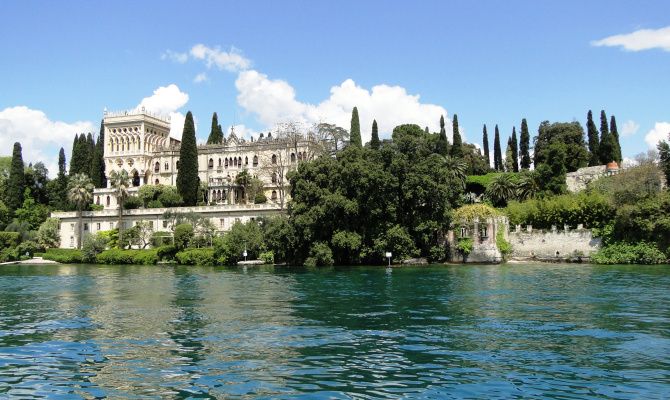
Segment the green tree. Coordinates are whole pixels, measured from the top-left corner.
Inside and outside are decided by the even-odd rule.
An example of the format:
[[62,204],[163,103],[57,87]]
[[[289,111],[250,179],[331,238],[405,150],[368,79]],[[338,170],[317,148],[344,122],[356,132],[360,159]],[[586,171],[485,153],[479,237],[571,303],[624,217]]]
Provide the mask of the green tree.
[[498,207],[504,207],[508,201],[512,200],[515,198],[517,191],[517,183],[513,180],[512,175],[507,173],[508,174],[500,174],[495,176],[491,181],[486,190],[485,194],[486,198],[490,199],[493,204]]
[[360,127],[359,116],[357,107],[354,107],[352,111],[351,123],[350,134],[350,143],[355,146],[362,147],[362,140],[361,136]]
[[662,141],[658,143],[657,147],[659,154],[659,166],[666,179],[666,182],[670,184],[670,146],[667,141]]
[[37,232],[37,241],[39,245],[45,248],[58,248],[60,244],[60,221],[56,218],[47,218],[40,226]]
[[548,156],[548,150],[551,145],[555,143],[562,144],[566,153],[571,156],[563,158],[567,172],[572,172],[588,165],[589,155],[584,138],[584,132],[580,122],[560,123],[561,122],[551,123],[545,121],[540,124],[534,146],[534,160],[536,168],[543,163],[552,162]]
[[514,172],[513,157],[512,140],[511,135],[508,139],[506,148],[505,153],[504,167],[506,172]]
[[520,165],[522,170],[526,170],[530,169],[531,162],[530,151],[530,136],[526,119],[524,117],[521,122],[520,145]]
[[608,121],[606,114],[604,110],[601,111],[600,142],[599,146],[600,160],[600,164],[606,164],[612,161],[616,161],[616,146],[613,138],[609,131]]
[[588,147],[590,156],[589,161],[589,166],[595,166],[600,165],[600,141],[598,131],[593,119],[592,111],[590,109],[587,114],[587,125]]
[[90,176],[96,188],[102,188],[106,187],[105,165],[104,158],[104,121],[101,121],[100,130],[95,145],[91,163]]
[[449,154],[449,142],[446,133],[444,117],[445,116],[441,115],[440,120],[440,130],[438,139],[436,145],[436,153],[441,154],[439,155],[445,156]]
[[459,158],[463,156],[462,141],[459,129],[458,117],[455,113],[452,122],[452,142],[450,154],[453,157]]
[[206,144],[218,144],[222,143],[224,138],[223,133],[220,126],[218,122],[218,117],[216,112],[214,112],[212,117],[211,130]]
[[541,189],[550,193],[559,194],[566,192],[566,185],[565,181],[567,169],[566,168],[566,160],[567,154],[566,149],[566,145],[560,142],[551,142],[546,150],[546,162],[540,163],[536,169],[537,178],[541,185]]
[[487,128],[485,124],[483,126],[483,137],[482,141],[483,143],[484,155],[486,158],[487,162],[490,168],[490,163],[489,142]]
[[179,161],[180,165],[177,175],[176,185],[179,193],[183,199],[185,206],[195,206],[197,202],[199,185],[198,168],[198,155],[193,117],[190,111],[186,114],[182,136]]
[[519,172],[519,149],[515,126],[514,128],[513,126],[513,130],[511,138],[511,152],[513,167],[513,172]]
[[500,136],[499,131],[497,123],[495,127],[494,140],[494,169],[497,171],[504,171],[504,168],[502,158],[502,151],[500,141]]
[[67,195],[68,178],[66,168],[66,162],[64,150],[61,146],[59,153],[58,162],[58,173],[56,178],[47,183],[47,189],[49,200],[49,205],[56,210],[65,210],[68,208]]
[[374,150],[378,150],[380,146],[380,141],[378,133],[378,126],[376,120],[373,120],[372,129],[371,135],[370,148]]
[[114,192],[118,206],[118,220],[117,224],[118,234],[118,242],[123,244],[123,214],[124,204],[128,195],[128,190],[131,184],[127,171],[121,169],[121,172],[113,171],[110,174],[110,185]]
[[464,143],[462,146],[463,151],[463,155],[461,160],[466,167],[466,175],[482,175],[488,173],[490,170],[490,166],[488,160],[474,144]]
[[38,162],[24,169],[24,175],[26,187],[30,189],[31,194],[35,201],[40,204],[49,204],[48,182],[49,184],[48,171],[43,162]]
[[94,187],[90,178],[84,174],[75,174],[70,179],[68,187],[68,199],[76,206],[78,218],[78,227],[77,248],[81,248],[83,232],[83,227],[82,212],[85,206],[91,202],[92,198],[92,194]]
[[93,161],[95,154],[95,142],[90,132],[86,136],[86,149],[85,153],[86,157],[86,161],[84,165],[85,171],[84,171],[87,175],[91,176],[92,172],[91,169]]
[[49,208],[43,204],[37,203],[33,197],[29,188],[25,188],[24,200],[21,208],[17,209],[15,212],[15,216],[18,221],[27,223],[31,231],[36,229],[49,217]]
[[7,183],[6,204],[9,209],[12,213],[22,205],[24,198],[25,185],[24,164],[22,157],[22,149],[20,143],[16,142],[13,147],[13,151],[8,181]]
[[614,147],[615,160],[620,166],[622,161],[622,154],[621,150],[619,137],[618,130],[615,117],[613,114],[610,119],[610,133]]
[[89,161],[87,154],[87,148],[86,135],[82,133],[81,135],[75,135],[70,162],[70,167],[69,172],[70,176],[81,173],[87,174],[89,171],[90,162],[87,166],[87,162]]

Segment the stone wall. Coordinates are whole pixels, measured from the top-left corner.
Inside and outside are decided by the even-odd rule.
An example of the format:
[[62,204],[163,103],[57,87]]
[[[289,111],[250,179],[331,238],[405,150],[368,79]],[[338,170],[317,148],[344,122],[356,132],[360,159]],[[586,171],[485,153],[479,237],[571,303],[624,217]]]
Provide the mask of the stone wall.
[[554,228],[548,231],[540,230],[533,230],[530,226],[523,229],[518,225],[515,230],[509,232],[508,239],[514,249],[511,254],[512,258],[526,259],[530,258],[546,260],[573,260],[578,261],[582,259],[587,259],[596,251],[601,247],[601,239],[593,237],[591,231],[580,226],[577,230],[563,229],[561,230]]

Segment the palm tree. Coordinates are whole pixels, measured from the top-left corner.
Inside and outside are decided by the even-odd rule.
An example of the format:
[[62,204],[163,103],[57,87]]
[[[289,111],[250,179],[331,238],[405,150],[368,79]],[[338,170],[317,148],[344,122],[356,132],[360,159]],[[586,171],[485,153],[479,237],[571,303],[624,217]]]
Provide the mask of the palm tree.
[[515,198],[516,192],[516,184],[513,180],[511,174],[501,174],[494,177],[489,184],[486,190],[486,197],[490,199],[495,206],[505,206],[508,201]]
[[455,182],[459,188],[464,189],[467,176],[466,177],[467,166],[465,162],[461,159],[448,156],[444,156],[444,166],[447,172],[447,175],[450,182]]
[[79,224],[79,232],[77,242],[77,248],[81,249],[83,232],[82,211],[85,205],[91,203],[93,197],[92,194],[94,187],[92,180],[87,175],[80,173],[70,176],[67,192],[68,200],[76,205],[78,213]]
[[127,171],[123,170],[121,172],[113,171],[110,174],[109,180],[112,188],[114,189],[116,198],[119,205],[118,220],[118,244],[122,247],[122,235],[123,227],[122,223],[124,202],[128,196],[128,190],[131,184],[131,182]]
[[516,186],[516,196],[520,201],[535,197],[536,194],[540,191],[540,187],[535,176],[534,172],[528,172],[519,174],[519,179]]

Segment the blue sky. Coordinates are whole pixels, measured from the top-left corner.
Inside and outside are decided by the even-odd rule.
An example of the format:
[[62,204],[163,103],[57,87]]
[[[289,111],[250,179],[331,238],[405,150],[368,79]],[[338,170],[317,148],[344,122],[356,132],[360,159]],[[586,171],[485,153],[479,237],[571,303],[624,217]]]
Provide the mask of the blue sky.
[[69,150],[73,134],[87,129],[97,132],[103,109],[130,109],[142,104],[178,119],[189,109],[196,115],[199,139],[207,138],[212,111],[216,111],[223,126],[237,125],[236,131],[249,136],[286,120],[334,122],[347,128],[351,107],[358,104],[365,138],[369,136],[369,123],[376,117],[384,137],[396,123],[411,122],[437,129],[440,113],[457,114],[467,141],[480,144],[482,123],[492,129],[498,123],[504,140],[525,116],[534,135],[541,120],[585,122],[587,110],[616,115],[625,156],[633,157],[670,131],[670,117],[666,99],[670,89],[670,3],[666,1],[571,1],[549,2],[515,1],[364,1],[314,1],[176,2],[1,1],[0,38],[0,152],[10,154],[13,141],[22,141],[26,158],[53,166],[60,145]]

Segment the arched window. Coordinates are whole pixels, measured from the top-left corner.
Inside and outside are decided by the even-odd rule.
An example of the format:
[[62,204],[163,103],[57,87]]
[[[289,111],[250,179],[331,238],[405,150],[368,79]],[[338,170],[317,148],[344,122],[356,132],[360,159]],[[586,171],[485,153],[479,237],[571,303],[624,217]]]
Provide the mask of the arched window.
[[277,164],[277,157],[274,153],[271,158],[271,163],[274,164],[272,165]]
[[213,168],[214,164],[214,162],[212,158],[210,158],[208,162],[208,168],[211,169]]
[[277,200],[277,191],[273,190],[271,194],[271,199],[273,200]]
[[140,185],[140,177],[138,172],[136,170],[133,175],[132,182],[132,186],[136,187]]
[[244,163],[246,165],[248,165],[248,158],[249,157],[245,156]]
[[98,196],[96,196],[96,204],[99,205],[100,205],[100,197]]
[[227,158],[226,157],[225,161],[224,165],[225,163],[225,168],[228,168],[229,163]]
[[254,167],[258,166],[258,156],[255,155],[253,158],[253,165]]
[[156,162],[154,168],[154,172],[157,173],[158,173],[160,169],[160,165],[159,162]]
[[238,166],[240,166],[241,168],[242,164],[242,157],[240,157],[242,156],[238,157]]
[[222,164],[221,158],[219,158],[218,161],[218,167],[221,168]]
[[277,175],[278,174],[274,173],[273,172],[271,180],[273,184],[274,183],[277,183]]
[[296,161],[296,157],[295,153],[291,153],[290,157],[291,163],[295,163]]
[[237,166],[237,158],[233,158],[233,165],[236,166]]
[[109,208],[110,204],[110,196],[107,196],[106,199],[106,206],[108,206]]
[[159,179],[155,179],[155,185],[159,185]]

